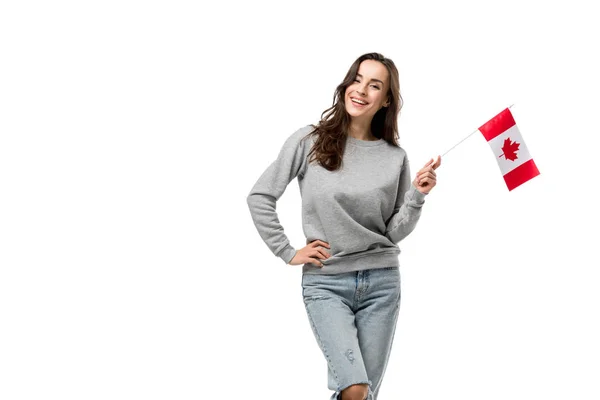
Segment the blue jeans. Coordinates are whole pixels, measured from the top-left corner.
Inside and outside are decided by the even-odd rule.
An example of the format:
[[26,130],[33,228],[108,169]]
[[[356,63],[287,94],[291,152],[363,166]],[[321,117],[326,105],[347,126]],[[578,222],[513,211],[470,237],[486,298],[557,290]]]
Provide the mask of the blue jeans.
[[353,384],[368,384],[368,400],[376,400],[387,365],[393,341],[400,305],[400,279],[399,266],[328,275],[314,274],[302,274],[302,294],[309,321],[318,344],[326,359],[328,367],[328,388],[335,391],[330,400],[337,399],[342,390]]

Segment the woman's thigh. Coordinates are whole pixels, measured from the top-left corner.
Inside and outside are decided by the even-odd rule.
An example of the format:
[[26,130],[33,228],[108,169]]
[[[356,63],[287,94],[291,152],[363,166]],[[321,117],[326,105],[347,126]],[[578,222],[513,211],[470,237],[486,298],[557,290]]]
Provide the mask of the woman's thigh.
[[355,320],[360,347],[368,377],[372,382],[372,389],[376,396],[384,376],[392,346],[400,305],[400,276],[398,267],[371,269],[365,278],[365,287],[356,305],[355,314]]
[[364,383],[371,384],[364,364],[355,323],[355,317],[352,307],[355,291],[355,273],[328,275],[304,274],[302,280],[302,287],[303,299],[312,330],[328,364],[329,376],[328,385],[331,390],[340,391],[353,384]]

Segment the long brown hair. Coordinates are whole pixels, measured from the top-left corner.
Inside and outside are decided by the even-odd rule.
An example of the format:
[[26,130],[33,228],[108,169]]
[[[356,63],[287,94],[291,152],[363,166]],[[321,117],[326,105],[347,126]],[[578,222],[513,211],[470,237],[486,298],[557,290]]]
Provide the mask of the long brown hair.
[[403,102],[399,87],[399,73],[393,61],[378,53],[366,53],[357,58],[349,69],[343,81],[336,88],[333,99],[333,105],[322,113],[320,121],[308,135],[318,135],[309,154],[309,162],[316,160],[325,168],[331,172],[341,167],[342,156],[346,141],[347,133],[351,120],[345,108],[345,92],[347,87],[352,84],[357,75],[360,64],[365,60],[375,60],[381,62],[387,69],[389,73],[389,105],[380,109],[373,117],[371,124],[371,130],[374,136],[384,140],[391,144],[399,147],[397,121]]

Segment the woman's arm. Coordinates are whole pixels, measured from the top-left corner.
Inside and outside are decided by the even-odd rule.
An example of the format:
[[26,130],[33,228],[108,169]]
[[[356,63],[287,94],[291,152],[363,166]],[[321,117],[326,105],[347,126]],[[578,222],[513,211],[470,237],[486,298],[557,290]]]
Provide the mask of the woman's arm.
[[386,230],[385,235],[391,241],[396,244],[398,243],[412,232],[416,226],[421,214],[421,210],[424,203],[426,194],[421,193],[411,182],[410,177],[410,168],[408,158],[405,156],[400,174],[398,190],[393,214],[386,224]]
[[281,258],[287,265],[296,253],[296,249],[292,247],[283,227],[279,221],[276,209],[276,203],[283,194],[290,182],[305,170],[307,159],[308,147],[302,138],[309,132],[308,125],[294,132],[285,142],[281,149],[277,158],[261,175],[247,196],[247,203],[255,226],[262,239],[274,255]]

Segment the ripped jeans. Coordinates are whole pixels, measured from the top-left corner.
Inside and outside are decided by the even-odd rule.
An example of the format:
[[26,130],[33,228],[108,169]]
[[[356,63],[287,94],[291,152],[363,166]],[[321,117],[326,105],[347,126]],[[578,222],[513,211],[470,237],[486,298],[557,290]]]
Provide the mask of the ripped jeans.
[[391,267],[362,270],[332,275],[302,274],[302,294],[309,321],[318,344],[325,357],[328,367],[328,388],[335,391],[329,400],[336,400],[343,389],[354,384],[368,384],[368,393],[367,400],[376,400],[387,365],[393,341],[400,305],[400,278],[399,267]]

